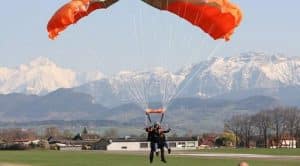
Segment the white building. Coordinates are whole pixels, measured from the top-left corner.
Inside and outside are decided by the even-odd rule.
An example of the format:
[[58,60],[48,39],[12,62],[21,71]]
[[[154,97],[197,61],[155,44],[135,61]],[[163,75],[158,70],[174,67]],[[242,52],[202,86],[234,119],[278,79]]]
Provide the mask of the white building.
[[[149,151],[150,149],[150,141],[149,143],[146,139],[126,138],[128,139],[123,138],[119,138],[121,139],[111,139],[109,144],[107,145],[106,150],[111,151]],[[198,146],[198,140],[194,138],[186,138],[180,137],[182,138],[170,138],[167,140],[169,147],[173,150],[192,150],[197,148]]]
[[281,148],[292,148],[292,149],[296,148],[296,143],[297,143],[295,139],[288,139],[286,140],[281,140]]
[[270,148],[274,148],[272,149],[279,148],[286,148],[293,149],[297,148],[297,140],[294,138],[290,137],[286,137],[282,139],[281,139],[279,143],[279,146],[278,147],[275,145],[270,146]]
[[58,143],[55,144],[59,147],[59,150],[64,151],[81,151],[82,149],[82,145],[69,145]]

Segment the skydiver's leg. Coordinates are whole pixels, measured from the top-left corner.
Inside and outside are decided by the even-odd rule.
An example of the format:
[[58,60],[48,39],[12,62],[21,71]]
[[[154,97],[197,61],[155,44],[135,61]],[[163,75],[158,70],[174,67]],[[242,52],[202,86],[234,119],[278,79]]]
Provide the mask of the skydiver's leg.
[[159,152],[158,143],[156,143],[155,145],[156,149],[155,147],[156,151],[157,152],[155,152],[157,157],[158,155],[159,157]]
[[165,141],[163,144],[163,146],[167,149],[169,149],[168,143]]
[[151,164],[153,162],[154,154],[155,150],[156,152],[156,146],[154,142],[151,142],[150,144],[150,148],[151,148],[149,157],[150,161]]
[[171,153],[171,149],[166,141],[164,143],[164,147],[166,147],[168,151],[168,155],[169,154]]
[[165,159],[164,150],[164,146],[162,146],[160,147],[161,155],[161,161],[165,163],[167,162]]
[[150,151],[150,157],[149,155],[150,163],[154,162],[153,161],[154,155],[154,152],[152,151]]

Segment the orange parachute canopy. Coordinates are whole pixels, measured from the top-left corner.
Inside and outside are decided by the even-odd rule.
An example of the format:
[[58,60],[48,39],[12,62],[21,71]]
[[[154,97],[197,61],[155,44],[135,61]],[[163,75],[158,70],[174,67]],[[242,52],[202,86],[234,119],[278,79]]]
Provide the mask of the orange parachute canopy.
[[82,18],[88,15],[94,11],[98,9],[101,9],[109,7],[109,6],[118,1],[119,0],[71,0],[71,1],[62,6],[59,10],[55,12],[55,13],[50,20],[47,25],[48,35],[50,39],[54,39],[58,36],[60,32],[66,29],[69,25],[74,24]]
[[142,0],[146,3],[152,6],[161,10],[165,10],[175,14],[183,18],[191,23],[196,26],[200,28],[205,32],[209,34],[212,38],[217,39],[224,39],[228,41],[233,33],[235,28],[239,25],[242,19],[242,12],[240,8],[232,3],[228,0]]

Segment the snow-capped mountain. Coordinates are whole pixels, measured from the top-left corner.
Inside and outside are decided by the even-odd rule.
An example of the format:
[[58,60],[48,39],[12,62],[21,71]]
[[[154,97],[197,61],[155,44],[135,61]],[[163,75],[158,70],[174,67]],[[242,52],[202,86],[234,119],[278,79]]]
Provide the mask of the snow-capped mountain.
[[57,65],[53,62],[48,59],[43,57],[38,58],[33,60],[27,64],[23,64],[15,68],[0,68],[0,94],[16,93],[37,94],[44,94],[55,90],[59,88],[71,88],[88,82],[97,80],[102,78],[102,74],[94,72],[95,73],[79,73],[69,69],[62,68]]
[[235,91],[242,91],[256,89],[271,89],[276,91],[278,88],[282,88],[290,86],[300,86],[300,58],[292,57],[287,57],[280,55],[275,55],[271,56],[261,53],[250,52],[239,55],[241,56],[221,58],[214,58],[209,61],[203,62],[192,67],[190,69],[186,78],[181,84],[190,84],[185,88],[184,94],[190,96],[190,95],[194,96],[211,97]]
[[107,106],[114,106],[119,104],[125,100],[130,100],[142,105],[146,104],[150,101],[157,101],[166,102],[176,97],[193,97],[210,98],[238,92],[244,92],[244,97],[248,97],[252,95],[263,95],[276,97],[277,93],[281,93],[282,88],[300,86],[300,58],[294,57],[288,57],[281,55],[267,55],[262,53],[250,52],[238,56],[228,57],[215,57],[210,60],[201,62],[193,65],[187,66],[175,73],[170,72],[161,68],[156,68],[152,70],[140,72],[127,71],[123,71],[112,77],[91,83],[86,84],[75,89],[77,91],[88,93],[95,97],[96,101]]
[[172,95],[175,95],[177,88],[185,77],[185,75],[175,74],[160,67],[152,69],[148,71],[122,71],[115,75],[109,78],[105,78],[100,80],[82,85],[74,89],[77,91],[91,94],[96,100],[96,102],[100,103],[106,106],[111,107],[124,103],[133,102],[141,106],[146,107],[151,102],[156,101],[163,102],[167,102],[171,99]]
[[0,93],[4,94],[16,92],[31,94],[44,94],[60,88],[71,88],[75,91],[89,94],[93,97],[95,102],[111,107],[129,102],[134,102],[145,107],[151,102],[161,102],[164,104],[177,97],[199,97],[204,98],[221,97],[237,96],[248,97],[258,95],[262,95],[276,97],[281,96],[278,94],[285,94],[282,96],[293,96],[291,92],[299,92],[295,89],[300,89],[300,58],[296,57],[288,57],[281,55],[267,55],[262,53],[250,52],[231,57],[216,57],[206,61],[184,67],[176,73],[173,73],[160,67],[145,71],[122,71],[112,76],[108,77],[99,72],[94,72],[82,73],[60,67],[48,59],[44,58],[38,58],[27,64],[21,65],[16,68],[0,68]]

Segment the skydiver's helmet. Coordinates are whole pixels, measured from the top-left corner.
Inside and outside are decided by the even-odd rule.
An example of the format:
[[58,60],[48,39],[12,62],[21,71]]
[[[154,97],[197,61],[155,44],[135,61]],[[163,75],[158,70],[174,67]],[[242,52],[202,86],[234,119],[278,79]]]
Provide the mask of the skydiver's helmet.
[[153,126],[155,129],[156,129],[160,127],[160,123],[159,122],[155,122]]

